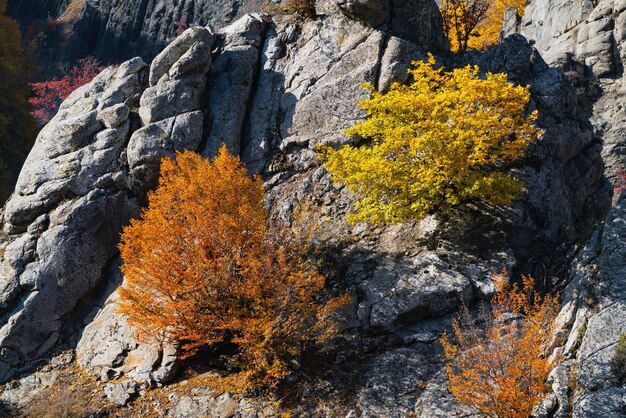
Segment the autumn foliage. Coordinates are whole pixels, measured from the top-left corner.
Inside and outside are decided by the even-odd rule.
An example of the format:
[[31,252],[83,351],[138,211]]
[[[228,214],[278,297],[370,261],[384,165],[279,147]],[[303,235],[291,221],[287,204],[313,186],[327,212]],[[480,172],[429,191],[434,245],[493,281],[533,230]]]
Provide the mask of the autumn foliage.
[[175,33],[176,36],[180,36],[185,30],[189,28],[188,18],[188,14],[184,14],[181,19],[173,23],[176,28]]
[[470,48],[484,49],[498,42],[505,12],[509,8],[516,8],[520,16],[524,14],[526,0],[441,0],[440,9],[443,20],[443,29],[450,42],[451,50],[456,51],[464,51]]
[[376,92],[371,85],[372,97],[361,102],[360,106],[367,111],[369,118],[345,132],[368,141],[364,146],[346,146],[338,150],[321,146],[320,153],[334,180],[344,184],[359,198],[349,219],[354,222],[395,223],[411,218],[421,218],[430,213],[448,210],[462,203],[480,200],[494,205],[508,204],[519,195],[522,185],[506,172],[507,168],[540,133],[533,125],[537,113],[527,114],[525,109],[530,97],[528,88],[509,84],[505,74],[491,74],[481,77],[478,68],[469,66],[449,72],[436,68],[432,55],[427,62],[414,62],[415,69],[409,71],[415,81],[410,85],[393,84],[387,93]]
[[546,380],[555,360],[549,358],[551,342],[556,330],[554,320],[559,310],[558,295],[541,296],[534,290],[534,280],[530,277],[522,277],[522,286],[510,285],[504,272],[493,277],[499,291],[493,300],[491,312],[484,312],[484,327],[479,327],[465,307],[453,326],[452,336],[444,333],[441,340],[447,362],[446,370],[449,380],[449,388],[455,398],[464,403],[472,405],[489,417],[498,418],[526,418],[549,390]]
[[49,81],[32,83],[33,95],[29,101],[32,105],[34,109],[33,114],[40,122],[46,123],[52,119],[57,112],[61,103],[76,89],[88,83],[105,68],[99,61],[92,57],[88,57],[78,61],[62,78],[55,78]]
[[149,205],[139,220],[134,220],[123,232],[120,246],[125,282],[120,291],[121,300],[119,308],[142,339],[179,342],[182,357],[192,354],[200,347],[223,341],[230,341],[238,346],[239,354],[233,358],[233,364],[241,371],[231,379],[234,390],[273,385],[292,371],[291,365],[308,346],[328,340],[335,333],[335,326],[331,318],[335,309],[346,301],[345,296],[323,303],[319,296],[325,285],[325,277],[318,272],[314,263],[304,254],[307,247],[283,229],[271,225],[263,205],[264,186],[258,177],[250,177],[238,158],[229,155],[224,146],[211,163],[193,152],[178,153],[175,160],[166,159],[162,162],[160,187],[149,195]]

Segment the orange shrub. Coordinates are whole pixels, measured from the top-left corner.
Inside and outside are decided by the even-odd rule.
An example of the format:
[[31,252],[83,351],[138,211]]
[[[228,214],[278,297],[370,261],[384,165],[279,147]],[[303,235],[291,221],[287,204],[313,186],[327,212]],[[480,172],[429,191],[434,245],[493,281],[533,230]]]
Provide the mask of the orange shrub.
[[531,277],[523,277],[523,285],[521,289],[516,285],[509,285],[504,273],[493,278],[499,289],[493,301],[493,309],[485,314],[485,325],[481,328],[476,325],[465,307],[453,326],[454,342],[445,332],[441,340],[447,362],[446,368],[450,390],[457,400],[474,406],[489,417],[500,418],[527,418],[549,389],[546,380],[554,363],[547,357],[555,329],[554,320],[559,309],[558,295],[550,295],[543,297],[533,291],[534,281]]
[[306,246],[284,230],[271,226],[263,203],[264,190],[261,178],[248,176],[246,169],[237,157],[229,156],[224,146],[212,163],[192,152],[178,153],[175,160],[166,159],[162,162],[160,187],[149,195],[149,207],[123,231],[120,247],[125,281],[121,291],[120,312],[127,316],[141,339],[179,342],[183,357],[194,353],[199,347],[226,340],[238,345],[239,353],[233,360],[240,373],[232,378],[234,390],[273,385],[291,372],[290,365],[307,346],[328,340],[337,331],[331,318],[334,309],[346,301],[345,296],[323,304],[319,296],[325,284],[325,277],[318,272],[315,265],[304,253]]

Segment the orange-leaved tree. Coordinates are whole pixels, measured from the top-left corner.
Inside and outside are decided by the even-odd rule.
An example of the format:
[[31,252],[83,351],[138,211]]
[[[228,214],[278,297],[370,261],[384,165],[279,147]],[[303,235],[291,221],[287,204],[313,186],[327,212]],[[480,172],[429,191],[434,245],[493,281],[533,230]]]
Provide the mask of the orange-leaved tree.
[[492,302],[492,310],[484,312],[484,327],[479,327],[465,307],[453,325],[453,337],[444,332],[441,340],[447,362],[446,368],[450,390],[457,400],[472,405],[489,417],[498,418],[527,418],[549,389],[546,381],[555,359],[548,357],[556,327],[554,320],[559,310],[558,295],[542,296],[534,290],[534,280],[530,277],[522,277],[522,287],[509,284],[506,272],[494,276],[498,291]]
[[192,354],[200,347],[227,340],[237,345],[240,351],[232,360],[240,372],[225,383],[232,391],[274,385],[291,372],[290,366],[307,347],[330,339],[336,331],[333,315],[336,308],[346,302],[346,296],[323,302],[320,293],[325,285],[325,277],[317,271],[315,263],[305,254],[307,247],[282,228],[272,226],[263,204],[264,188],[260,178],[248,176],[246,169],[237,157],[231,156],[223,146],[212,162],[192,152],[178,153],[175,158],[162,160],[160,186],[149,195],[149,205],[140,218],[124,229],[120,246],[125,281],[120,291],[119,311],[126,316],[140,338],[149,341],[169,341],[179,343],[182,357]]
[[524,15],[526,0],[441,0],[440,9],[443,21],[443,29],[450,42],[451,50],[456,51],[464,51],[470,48],[483,49],[497,43],[503,23],[504,14],[508,8],[516,8],[519,15]]

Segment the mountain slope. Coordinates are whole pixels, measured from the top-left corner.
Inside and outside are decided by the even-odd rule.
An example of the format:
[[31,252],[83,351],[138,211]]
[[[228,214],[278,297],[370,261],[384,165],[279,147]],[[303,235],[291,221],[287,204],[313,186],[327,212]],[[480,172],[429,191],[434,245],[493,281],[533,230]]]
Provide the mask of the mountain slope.
[[[75,352],[78,365],[105,386],[110,399],[124,405],[145,383],[164,384],[176,377],[176,367],[186,368],[171,349],[138,343],[123,320],[115,312],[116,288],[122,280],[116,248],[120,228],[144,206],[146,191],[155,186],[159,158],[187,148],[211,157],[223,142],[264,179],[272,217],[289,223],[298,204],[308,202],[318,209],[324,228],[319,232],[329,272],[337,287],[354,295],[354,303],[344,315],[346,340],[333,360],[311,378],[310,390],[301,394],[296,408],[298,416],[336,416],[353,411],[351,416],[428,417],[464,416],[473,412],[455,402],[446,391],[438,340],[459,305],[487,298],[494,290],[490,274],[505,267],[516,273],[531,273],[547,288],[565,288],[563,320],[567,325],[564,367],[580,368],[578,392],[570,393],[563,379],[557,377],[547,410],[564,414],[573,399],[578,416],[606,416],[585,405],[604,397],[616,401],[622,390],[610,385],[599,391],[593,383],[611,351],[595,358],[599,332],[609,318],[619,318],[623,310],[610,302],[619,299],[620,249],[623,244],[623,201],[609,213],[608,225],[593,231],[609,210],[611,188],[604,175],[602,132],[591,123],[599,118],[562,71],[550,67],[526,38],[515,34],[490,50],[461,57],[448,54],[435,2],[427,0],[410,0],[346,2],[330,0],[318,3],[316,18],[306,20],[293,16],[275,16],[272,22],[258,14],[246,15],[217,32],[196,26],[175,39],[148,65],[139,57],[107,70],[67,99],[56,117],[42,130],[22,172],[16,190],[2,212],[3,234],[0,238],[0,376],[3,381],[16,377],[16,383],[6,386],[2,398],[9,402],[31,396],[33,379],[46,380],[46,364],[60,348]],[[429,51],[448,67],[475,64],[483,71],[506,72],[512,82],[531,85],[532,104],[539,112],[538,125],[546,131],[515,170],[528,189],[512,208],[498,209],[468,205],[449,216],[433,216],[422,221],[381,228],[349,224],[344,220],[353,198],[345,189],[333,183],[313,152],[316,143],[336,146],[351,141],[340,133],[365,116],[356,104],[369,93],[361,87],[364,81],[384,89],[393,81],[405,81],[410,60],[424,58]],[[173,392],[162,412],[171,416],[219,415],[231,408],[244,417],[246,410],[271,411],[269,406],[217,394],[205,385],[189,393]],[[596,307],[582,308],[587,291],[601,282]],[[156,51],[166,32],[159,32],[145,41]],[[140,405],[118,410],[121,416],[141,415]],[[583,316],[589,325],[582,341],[577,338]],[[614,326],[610,332],[611,342],[622,328]],[[161,18],[153,17],[142,26],[148,27]],[[594,271],[606,271],[596,283]]]

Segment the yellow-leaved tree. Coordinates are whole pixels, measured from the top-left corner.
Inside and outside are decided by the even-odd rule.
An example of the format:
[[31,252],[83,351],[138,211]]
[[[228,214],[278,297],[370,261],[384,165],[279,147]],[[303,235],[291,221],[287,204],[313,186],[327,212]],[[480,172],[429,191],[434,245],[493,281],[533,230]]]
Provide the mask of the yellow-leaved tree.
[[527,0],[441,0],[440,9],[443,21],[443,29],[450,42],[452,51],[464,51],[470,48],[484,49],[498,42],[505,12],[510,8],[515,8],[521,17],[524,13]]
[[477,67],[470,66],[448,72],[436,67],[434,58],[430,56],[428,62],[414,62],[415,68],[409,71],[414,81],[409,85],[393,84],[387,93],[376,92],[372,86],[367,86],[372,92],[371,98],[361,102],[360,106],[368,112],[368,118],[344,133],[367,139],[368,143],[362,146],[345,146],[337,150],[327,147],[320,147],[319,152],[334,180],[346,185],[358,198],[348,219],[353,222],[394,223],[440,211],[447,211],[461,203],[481,200],[493,205],[508,204],[519,195],[523,185],[511,177],[506,169],[541,132],[532,124],[537,116],[536,111],[529,114],[525,111],[530,97],[528,87],[515,86],[508,82],[505,74],[488,74],[481,76]]
[[558,295],[541,296],[534,289],[534,280],[530,277],[522,277],[522,287],[509,284],[507,272],[494,276],[498,291],[492,302],[492,310],[483,312],[484,320],[482,327],[477,325],[465,307],[453,325],[453,336],[444,333],[441,339],[447,361],[446,368],[450,390],[457,400],[472,405],[490,418],[527,418],[549,390],[549,386],[546,381],[555,361],[550,355],[551,344],[556,330],[555,319],[559,310]]
[[229,390],[240,391],[252,388],[273,386],[292,371],[291,365],[306,348],[329,339],[337,332],[332,313],[350,299],[345,296],[326,301],[320,297],[325,284],[325,277],[318,272],[315,264],[307,255],[307,244],[300,241],[285,229],[272,224],[263,205],[264,187],[259,177],[250,177],[242,163],[223,147],[212,162],[192,152],[178,153],[175,160],[166,158],[162,161],[160,186],[149,195],[149,207],[142,212],[141,219],[134,220],[123,231],[120,247],[125,280],[120,290],[119,311],[126,317],[141,339],[158,342],[168,341],[180,343],[182,357],[192,354],[200,347],[227,340],[239,346],[239,354],[232,358],[233,365],[241,371],[222,382]]

